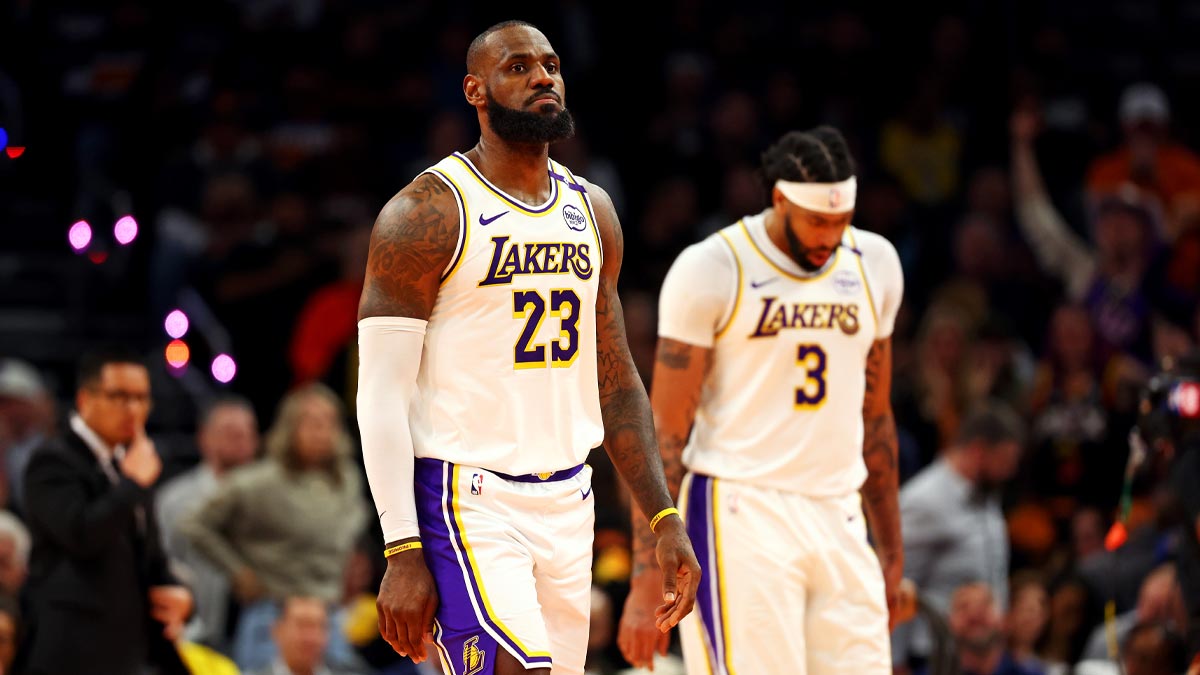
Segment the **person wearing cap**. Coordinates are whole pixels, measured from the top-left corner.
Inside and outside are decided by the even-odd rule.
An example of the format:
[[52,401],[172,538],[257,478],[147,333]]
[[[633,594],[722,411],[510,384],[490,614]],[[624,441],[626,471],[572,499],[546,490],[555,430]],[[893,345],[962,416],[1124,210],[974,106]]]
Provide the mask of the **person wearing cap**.
[[1182,211],[1200,211],[1200,156],[1170,138],[1170,104],[1162,89],[1151,83],[1141,82],[1130,85],[1123,91],[1118,104],[1118,114],[1125,140],[1117,149],[1094,160],[1089,168],[1087,179],[1088,192],[1094,197],[1115,193],[1127,184],[1132,184],[1159,198],[1172,222],[1183,215]]

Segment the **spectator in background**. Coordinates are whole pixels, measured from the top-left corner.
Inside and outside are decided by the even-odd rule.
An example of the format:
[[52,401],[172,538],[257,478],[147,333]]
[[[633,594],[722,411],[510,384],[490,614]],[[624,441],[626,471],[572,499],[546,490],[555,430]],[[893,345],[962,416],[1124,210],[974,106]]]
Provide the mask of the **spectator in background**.
[[[1187,611],[1184,605],[1182,591],[1178,583],[1174,564],[1166,563],[1157,568],[1143,581],[1135,608],[1116,617],[1114,621],[1114,629],[1117,645],[1126,643],[1135,626],[1150,623],[1164,626],[1182,634],[1187,628]],[[1109,657],[1106,624],[1101,624],[1093,630],[1084,649],[1083,658],[1101,660]]]
[[161,674],[185,672],[171,641],[178,637],[192,606],[191,594],[171,576],[152,513],[151,489],[161,473],[161,462],[143,427],[151,407],[150,374],[134,353],[116,347],[87,354],[80,363],[75,413],[71,417],[68,434],[35,450],[25,475],[25,492],[33,543],[28,590],[33,629],[26,654],[29,673],[85,673],[102,664],[111,673],[138,673],[155,666]]
[[1151,307],[1143,286],[1157,236],[1156,217],[1135,188],[1103,196],[1096,205],[1091,223],[1095,247],[1080,239],[1061,217],[1048,196],[1034,150],[1039,121],[1035,112],[1020,110],[1014,113],[1011,124],[1014,195],[1018,223],[1043,269],[1061,279],[1071,300],[1086,307],[1106,353],[1127,352],[1143,361],[1151,360]]
[[14,510],[20,512],[23,505],[23,474],[33,450],[51,436],[56,422],[54,402],[37,370],[27,362],[17,359],[0,359],[0,454],[3,458],[2,468],[7,480],[0,485],[0,491],[4,492],[0,505],[7,504]]
[[901,116],[884,124],[880,134],[880,158],[882,166],[900,182],[911,199],[922,207],[931,208],[945,205],[960,187],[960,163],[963,140],[958,130],[945,119],[942,107],[940,85],[936,78],[925,75],[916,84]]
[[[366,519],[359,469],[350,459],[352,447],[339,398],[323,384],[310,384],[285,396],[265,441],[266,458],[233,472],[200,508],[180,521],[179,530],[194,548],[218,566],[227,576],[242,606],[233,646],[233,657],[241,669],[254,669],[270,664],[275,648],[267,637],[278,612],[278,601],[293,595],[312,596],[330,604],[341,598],[344,566]],[[347,653],[341,632],[337,629],[331,655]]]
[[915,358],[907,363],[908,371],[897,377],[893,396],[897,398],[900,417],[907,419],[910,431],[916,436],[919,445],[928,454],[953,443],[964,411],[968,404],[967,375],[967,346],[970,341],[970,323],[968,317],[956,307],[948,303],[931,305],[922,319],[918,332]]
[[1028,408],[1032,418],[1032,490],[1043,498],[1067,497],[1071,501],[1055,511],[1061,520],[1070,517],[1080,495],[1086,488],[1087,458],[1098,456],[1108,433],[1108,417],[1103,389],[1104,362],[1095,343],[1094,332],[1086,310],[1079,305],[1065,304],[1058,307],[1052,316],[1045,352],[1037,370]]
[[1170,137],[1170,106],[1166,94],[1155,83],[1139,82],[1126,87],[1119,98],[1118,115],[1124,136],[1123,144],[1111,153],[1096,158],[1087,171],[1087,189],[1095,196],[1115,193],[1125,185],[1132,184],[1156,196],[1167,210],[1169,230],[1164,233],[1168,240],[1173,240],[1182,221],[1195,216],[1200,206],[1200,156]]
[[1123,644],[1123,662],[1125,675],[1176,675],[1184,670],[1187,661],[1183,640],[1176,632],[1159,623],[1144,622],[1131,629]]
[[[964,584],[981,579],[1000,594],[996,601],[1002,611],[1007,605],[1009,543],[998,491],[1014,474],[1020,458],[1025,434],[1022,421],[1010,407],[990,401],[976,409],[964,420],[955,444],[943,452],[941,457],[902,486],[899,499],[904,537],[905,578],[914,581],[922,598],[938,611],[946,611],[955,590]],[[899,627],[893,635],[893,662],[902,663],[911,655],[920,660],[929,654],[930,640],[924,622],[918,620]]]
[[330,640],[331,629],[326,603],[321,598],[300,596],[288,596],[280,601],[276,619],[271,627],[270,634],[276,654],[270,665],[254,671],[251,675],[348,675],[354,671],[331,668],[325,661],[323,657]]
[[294,382],[298,385],[321,381],[341,395],[342,401],[354,401],[356,389],[357,307],[363,286],[371,229],[371,225],[362,225],[347,231],[339,238],[340,275],[338,279],[318,289],[308,298],[296,319],[296,327],[291,339],[289,353]]
[[181,519],[191,514],[213,496],[230,471],[253,460],[258,449],[259,439],[258,423],[251,402],[241,397],[227,396],[212,403],[201,415],[197,425],[197,444],[201,457],[201,464],[167,482],[158,492],[156,515],[163,535],[164,548],[177,573],[184,576],[196,599],[196,612],[185,633],[187,639],[224,650],[228,636],[226,616],[230,600],[230,586],[225,574],[190,546],[179,530]]
[[1101,616],[1096,598],[1085,581],[1076,576],[1065,576],[1050,586],[1050,617],[1045,636],[1039,651],[1046,668],[1047,675],[1068,675],[1081,656],[1092,628],[1099,623]]
[[28,567],[31,545],[31,535],[23,522],[10,512],[0,510],[0,594],[14,598],[19,596],[28,575]]
[[1010,658],[1017,664],[1032,670],[1043,670],[1043,663],[1036,653],[1036,649],[1045,632],[1049,617],[1049,599],[1047,590],[1039,574],[1031,571],[1016,573],[1010,585],[1010,608],[1006,620],[1005,631],[1007,635]]
[[1003,616],[990,587],[984,582],[969,582],[955,589],[950,600],[947,621],[950,631],[956,642],[959,668],[962,675],[1045,675],[1042,669],[1018,664],[1006,648],[1003,630]]

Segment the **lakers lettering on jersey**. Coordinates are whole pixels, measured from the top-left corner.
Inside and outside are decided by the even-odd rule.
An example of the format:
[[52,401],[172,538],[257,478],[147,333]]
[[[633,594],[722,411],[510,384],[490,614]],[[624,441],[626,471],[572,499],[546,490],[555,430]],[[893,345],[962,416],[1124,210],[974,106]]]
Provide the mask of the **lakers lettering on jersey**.
[[862,458],[863,425],[862,414],[867,354],[876,340],[889,337],[900,302],[903,281],[898,256],[885,238],[848,226],[841,246],[822,270],[808,275],[767,238],[764,214],[749,216],[686,250],[673,265],[660,295],[660,336],[713,350],[713,364],[703,386],[691,436],[684,452],[684,463],[694,472],[819,497],[841,495],[857,490],[867,475]]
[[416,456],[495,469],[511,474],[548,472],[579,465],[603,439],[597,380],[595,308],[602,257],[599,233],[586,188],[563,166],[550,160],[547,170],[552,192],[544,204],[530,207],[493,186],[461,153],[454,153],[426,171],[443,181],[455,195],[461,224],[458,248],[446,269],[428,325],[418,380],[419,396],[410,415]]

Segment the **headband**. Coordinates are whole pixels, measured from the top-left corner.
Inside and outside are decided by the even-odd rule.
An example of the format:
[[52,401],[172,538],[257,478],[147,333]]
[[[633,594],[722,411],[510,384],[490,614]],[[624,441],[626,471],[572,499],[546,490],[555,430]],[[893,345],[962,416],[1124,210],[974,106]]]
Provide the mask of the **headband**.
[[857,185],[856,178],[852,176],[844,181],[833,183],[812,183],[778,180],[775,185],[789,201],[796,205],[812,211],[830,214],[839,214],[851,211],[855,208]]

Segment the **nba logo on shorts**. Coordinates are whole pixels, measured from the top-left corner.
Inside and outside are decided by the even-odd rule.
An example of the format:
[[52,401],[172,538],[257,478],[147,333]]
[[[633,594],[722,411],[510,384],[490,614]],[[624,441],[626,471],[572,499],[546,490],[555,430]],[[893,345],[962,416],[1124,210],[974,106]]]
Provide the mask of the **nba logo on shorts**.
[[482,489],[483,475],[479,473],[473,473],[471,480],[471,495],[482,495]]
[[479,636],[477,635],[466,641],[463,650],[463,659],[464,675],[473,675],[483,670],[486,655],[485,652],[478,647]]

